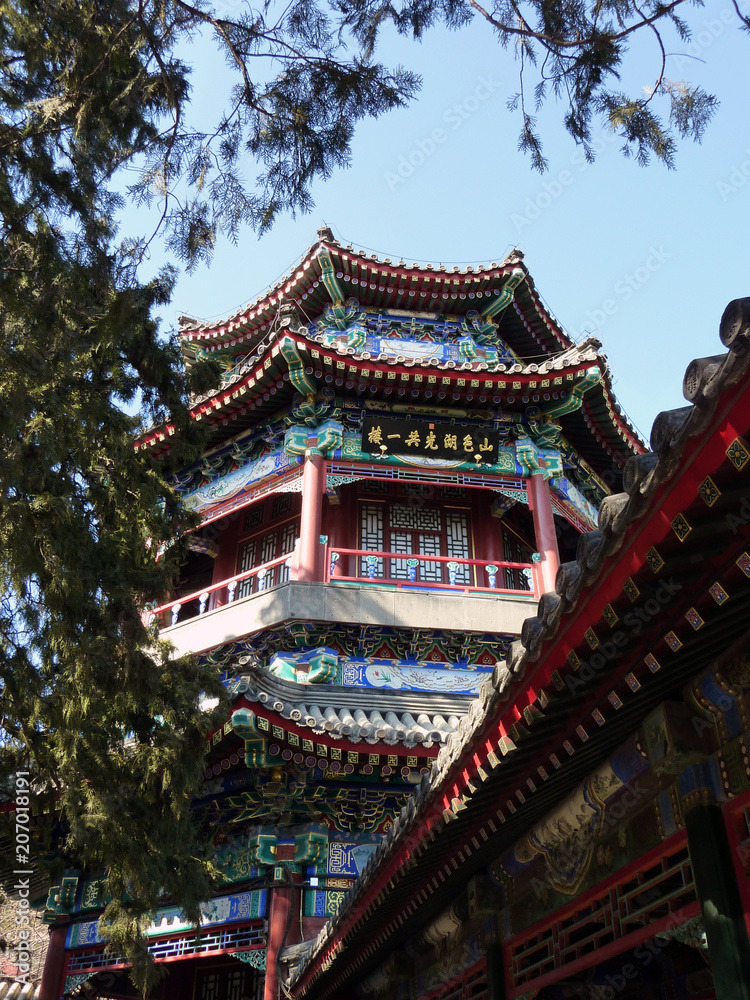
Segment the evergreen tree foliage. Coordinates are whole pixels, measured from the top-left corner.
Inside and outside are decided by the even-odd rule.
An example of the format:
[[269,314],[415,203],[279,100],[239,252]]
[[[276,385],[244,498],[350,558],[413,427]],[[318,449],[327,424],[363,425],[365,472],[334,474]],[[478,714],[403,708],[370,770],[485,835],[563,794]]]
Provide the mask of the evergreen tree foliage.
[[[399,33],[421,38],[436,22],[459,28],[475,15],[487,22],[503,48],[512,48],[520,66],[520,90],[507,101],[510,110],[521,114],[519,148],[530,156],[533,167],[543,172],[547,166],[536,117],[548,98],[561,105],[564,127],[591,162],[595,158],[591,126],[597,120],[623,139],[622,152],[645,166],[652,156],[673,168],[679,138],[700,141],[718,105],[717,99],[697,85],[669,78],[667,42],[679,52],[691,38],[689,11],[703,6],[700,0],[648,0],[643,4],[630,0],[497,0],[489,9],[476,0],[403,0],[399,7],[386,0],[336,0],[344,22],[367,54],[374,51],[382,27],[392,23]],[[623,91],[620,81],[625,60],[635,33],[648,36],[653,42],[654,60],[653,79],[635,95]],[[739,28],[750,30],[750,18],[731,0]]]
[[[147,243],[117,243],[114,216],[123,202],[113,188],[118,169],[135,164],[142,174],[134,196],[160,199],[175,255],[192,266],[209,253],[219,229],[232,235],[243,221],[263,229],[280,208],[307,208],[310,181],[345,160],[355,120],[401,102],[414,84],[409,74],[393,75],[366,61],[336,62],[321,19],[309,18],[306,6],[286,10],[283,33],[247,13],[231,24],[173,0],[0,0],[0,441],[0,749],[6,782],[16,768],[31,771],[36,788],[48,792],[54,852],[73,868],[104,876],[101,889],[111,947],[134,963],[133,978],[145,987],[153,975],[141,934],[160,898],[169,897],[196,921],[215,872],[190,817],[211,716],[198,708],[201,695],[221,693],[220,683],[189,658],[175,662],[140,615],[146,605],[162,600],[179,567],[180,544],[163,547],[191,525],[170,484],[171,473],[195,457],[202,442],[188,409],[189,391],[202,392],[219,375],[211,364],[182,371],[176,342],[159,336],[154,310],[168,301],[174,275],[168,271],[143,284],[137,270]],[[232,109],[209,138],[184,126],[189,102],[188,70],[174,54],[174,46],[208,21],[241,74]],[[133,446],[140,430],[153,422],[172,425],[171,452],[158,466]],[[242,143],[268,168],[254,191],[247,191],[234,172]],[[267,83],[251,82],[247,66],[259,51],[274,58]]]
[[[77,869],[106,875],[102,885],[115,951],[130,956],[142,983],[149,974],[140,933],[162,892],[170,894],[195,919],[199,902],[209,894],[213,868],[199,846],[189,807],[201,773],[202,750],[211,715],[198,710],[202,692],[218,694],[219,683],[190,660],[174,661],[140,617],[143,606],[162,597],[178,566],[179,544],[157,561],[157,549],[188,526],[169,481],[170,473],[201,445],[187,410],[188,391],[216,372],[196,369],[190,385],[181,370],[175,343],[159,338],[153,310],[168,300],[173,275],[165,273],[143,286],[135,278],[132,254],[115,246],[111,217],[117,202],[107,188],[114,163],[159,134],[156,117],[166,104],[162,71],[154,78],[142,60],[127,4],[55,3],[1,4],[0,157],[0,564],[0,765],[5,783],[16,769],[30,771],[35,789],[47,793],[50,824],[38,823],[64,861]],[[141,421],[123,408],[139,400],[145,421],[169,421],[176,429],[170,460],[157,467],[133,447]],[[5,857],[9,868],[23,866],[24,857]]]

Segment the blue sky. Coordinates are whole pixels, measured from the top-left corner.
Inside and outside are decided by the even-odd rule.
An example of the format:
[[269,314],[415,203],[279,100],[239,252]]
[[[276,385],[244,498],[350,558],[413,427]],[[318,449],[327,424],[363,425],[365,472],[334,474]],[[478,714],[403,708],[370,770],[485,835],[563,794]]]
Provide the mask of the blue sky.
[[[423,74],[422,94],[411,106],[360,126],[353,146],[351,167],[314,186],[315,210],[308,216],[281,219],[262,239],[245,230],[236,246],[220,243],[213,264],[181,278],[163,321],[169,327],[182,313],[203,319],[222,318],[253,299],[292,267],[316,238],[316,229],[325,222],[340,240],[398,260],[453,264],[499,262],[514,245],[524,250],[526,263],[547,306],[576,340],[590,331],[599,337],[610,360],[617,397],[628,415],[646,437],[658,410],[684,405],[680,381],[691,358],[719,353],[718,322],[728,300],[750,294],[748,204],[750,197],[750,135],[747,96],[750,92],[750,39],[738,31],[730,2],[719,1],[690,13],[694,34],[690,43],[669,39],[667,76],[701,84],[722,101],[701,145],[681,143],[675,171],[655,162],[644,169],[621,155],[616,137],[596,126],[597,161],[589,166],[561,127],[562,110],[551,102],[538,117],[550,170],[540,176],[516,148],[520,117],[506,109],[507,99],[517,90],[519,65],[479,21],[459,32],[429,32],[421,44],[392,38],[379,51],[381,62],[405,64]],[[227,78],[205,43],[194,43],[186,53],[193,65],[196,112],[212,116],[223,98],[218,82]],[[623,83],[637,89],[650,86],[658,69],[658,51],[651,37],[642,36],[625,67]],[[254,167],[248,159],[245,172],[252,178]]]

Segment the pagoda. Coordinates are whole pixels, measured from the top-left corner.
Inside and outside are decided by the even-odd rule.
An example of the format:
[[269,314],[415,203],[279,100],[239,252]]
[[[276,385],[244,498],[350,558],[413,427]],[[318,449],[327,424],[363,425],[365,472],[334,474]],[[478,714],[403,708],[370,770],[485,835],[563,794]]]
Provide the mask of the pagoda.
[[[219,385],[191,403],[193,418],[210,425],[210,441],[199,462],[181,471],[176,483],[186,507],[200,515],[176,589],[148,613],[180,654],[191,653],[221,672],[233,705],[225,722],[207,741],[204,780],[194,809],[225,882],[206,905],[199,937],[167,899],[148,931],[150,951],[169,970],[153,998],[191,997],[197,1000],[277,1000],[289,970],[342,907],[423,784],[436,779],[438,753],[468,733],[482,697],[540,600],[597,522],[603,501],[622,490],[624,467],[645,448],[613,398],[607,361],[594,337],[574,345],[543,304],[518,250],[499,263],[464,269],[396,262],[342,246],[323,228],[297,267],[251,305],[216,325],[181,317],[180,339],[186,366],[211,355],[223,366]],[[125,963],[106,952],[96,924],[101,907],[96,880],[72,873],[50,891],[51,948],[42,989],[43,1000],[66,996],[133,997]],[[540,709],[528,692],[521,696],[517,717],[491,749],[495,760],[512,751]],[[175,428],[160,425],[137,443],[156,459],[168,452]]]

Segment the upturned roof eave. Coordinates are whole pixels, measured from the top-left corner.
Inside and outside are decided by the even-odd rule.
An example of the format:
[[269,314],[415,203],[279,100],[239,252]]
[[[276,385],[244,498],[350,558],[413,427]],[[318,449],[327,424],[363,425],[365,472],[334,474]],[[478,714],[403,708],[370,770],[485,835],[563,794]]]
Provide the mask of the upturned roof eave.
[[[463,397],[470,391],[500,393],[507,398],[525,392],[541,392],[548,387],[574,392],[595,368],[599,369],[602,394],[610,420],[606,429],[609,443],[603,447],[625,449],[619,457],[620,465],[628,455],[644,448],[629,423],[623,419],[613,399],[606,377],[606,359],[595,347],[587,343],[578,348],[573,347],[540,363],[522,364],[504,363],[491,366],[484,362],[443,362],[427,365],[395,355],[386,368],[398,377],[400,387],[420,387],[425,390],[438,372],[441,378],[441,388],[449,392],[459,391]],[[239,367],[235,380],[195,400],[190,410],[194,419],[215,423],[234,418],[240,411],[244,417],[248,405],[252,405],[281,379],[289,383],[288,393],[305,390],[304,386],[294,386],[294,375],[281,348],[283,341],[290,339],[298,351],[323,371],[337,371],[337,365],[345,364],[348,378],[356,377],[362,384],[378,386],[378,372],[381,387],[389,383],[381,377],[387,363],[339,348],[325,347],[301,330],[291,335],[282,332],[267,347],[260,357]],[[136,447],[160,450],[160,446],[166,446],[175,429],[163,424],[142,435]]]
[[[311,319],[322,311],[325,304],[337,300],[342,301],[351,296],[358,298],[363,306],[408,311],[422,309],[432,313],[461,315],[487,304],[482,297],[497,295],[511,273],[522,272],[523,280],[516,291],[516,297],[522,300],[520,321],[537,341],[543,336],[547,352],[569,349],[574,344],[542,302],[520,252],[514,249],[502,262],[466,268],[411,264],[401,260],[394,264],[391,259],[341,246],[335,239],[324,238],[309,247],[297,266],[247,306],[219,322],[204,323],[182,316],[179,333],[184,355],[189,361],[196,349],[214,346],[249,349],[269,332],[280,306],[294,303],[302,316]],[[537,327],[536,332],[528,325],[533,321]],[[529,310],[534,314],[530,319],[524,314]]]
[[[230,686],[230,699],[234,707],[255,707],[274,716],[280,726],[290,725],[308,729],[318,738],[364,744],[391,747],[395,744],[407,746],[410,753],[418,753],[422,750],[431,756],[456,730],[456,720],[468,714],[475,699],[474,694],[356,687],[324,683],[295,682],[281,678],[258,666],[249,666]],[[359,724],[350,720],[358,713],[365,713]],[[370,719],[371,713],[380,713],[381,719]],[[418,719],[427,716],[421,724]],[[387,718],[392,714],[396,720]]]

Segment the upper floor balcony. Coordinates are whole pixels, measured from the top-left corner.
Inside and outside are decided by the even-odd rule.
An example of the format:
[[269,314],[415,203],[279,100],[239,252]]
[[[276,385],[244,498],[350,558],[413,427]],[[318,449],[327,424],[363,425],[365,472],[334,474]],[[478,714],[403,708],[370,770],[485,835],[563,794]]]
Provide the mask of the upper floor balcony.
[[[270,494],[196,533],[192,551],[171,599],[151,611],[179,654],[206,650],[290,621],[329,622],[387,628],[435,629],[515,635],[554,576],[557,561],[550,558],[544,523],[535,513],[550,496],[541,477],[535,485],[539,494],[534,511],[524,504],[498,503],[498,491],[371,480],[340,484],[334,493],[312,474],[302,483],[302,491]],[[564,531],[556,530],[550,509],[554,547],[571,548]]]
[[[324,571],[321,581],[296,579],[295,555],[278,557],[197,592],[189,593],[150,612],[162,623],[162,635],[173,643],[178,654],[203,651],[256,631],[296,619],[353,624],[518,634],[524,619],[530,615],[539,590],[528,586],[514,588],[498,586],[506,573],[519,574],[524,583],[535,576],[535,564],[417,555],[405,558],[400,553],[334,548],[321,539],[320,548]],[[355,565],[355,573],[333,575],[345,558]]]

